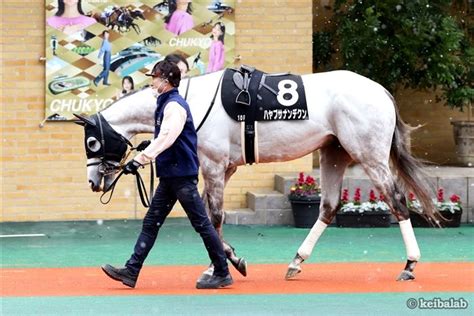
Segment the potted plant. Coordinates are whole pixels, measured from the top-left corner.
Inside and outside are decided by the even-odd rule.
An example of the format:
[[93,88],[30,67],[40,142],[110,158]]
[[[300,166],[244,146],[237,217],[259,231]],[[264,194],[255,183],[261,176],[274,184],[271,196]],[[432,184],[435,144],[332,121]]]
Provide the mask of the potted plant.
[[302,228],[311,228],[316,221],[319,215],[319,210],[321,198],[320,193],[321,192],[320,187],[314,178],[309,175],[305,176],[303,172],[301,172],[295,184],[291,187],[289,196],[288,197],[291,204],[294,217],[295,227]]
[[382,194],[378,199],[374,190],[370,190],[368,201],[361,203],[361,189],[356,187],[353,200],[349,202],[349,194],[348,189],[344,189],[341,198],[341,206],[336,215],[336,223],[338,227],[390,227],[390,211],[388,206],[384,201],[384,197]]
[[471,108],[469,105],[468,110],[468,120],[452,121],[451,123],[453,127],[453,133],[458,161],[461,164],[469,167],[474,166],[474,121],[471,120]]
[[[459,196],[455,194],[451,195],[448,202],[445,200],[443,188],[439,188],[437,194],[437,199],[434,201],[438,211],[445,220],[441,221],[440,224],[443,227],[459,227],[461,219],[462,211],[462,207]],[[413,193],[410,193],[407,202],[410,213],[410,217],[413,227],[434,227],[423,215],[421,204]]]
[[465,82],[470,82],[470,90],[462,90],[456,93],[451,93],[452,104],[467,104],[467,120],[452,121],[453,129],[453,133],[458,161],[464,165],[471,166],[474,164],[474,122],[472,119],[472,83],[474,56],[474,50],[472,46],[472,40],[474,36],[472,24],[474,17],[471,6],[472,1],[453,1],[451,13],[458,21],[466,35],[460,44],[463,52],[460,56],[460,60],[466,65],[465,80],[459,80],[463,78],[456,78],[456,86]]

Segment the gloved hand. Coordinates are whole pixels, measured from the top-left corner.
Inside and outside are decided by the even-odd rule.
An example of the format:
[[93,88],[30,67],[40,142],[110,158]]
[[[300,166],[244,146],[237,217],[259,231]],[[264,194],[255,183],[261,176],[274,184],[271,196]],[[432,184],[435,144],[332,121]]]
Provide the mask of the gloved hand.
[[136,148],[136,150],[141,152],[142,151],[144,150],[150,145],[151,141],[149,140],[145,140],[141,142]]
[[127,175],[130,174],[136,175],[139,167],[143,167],[143,165],[138,162],[137,161],[132,159],[133,160],[131,160],[123,166],[123,173]]

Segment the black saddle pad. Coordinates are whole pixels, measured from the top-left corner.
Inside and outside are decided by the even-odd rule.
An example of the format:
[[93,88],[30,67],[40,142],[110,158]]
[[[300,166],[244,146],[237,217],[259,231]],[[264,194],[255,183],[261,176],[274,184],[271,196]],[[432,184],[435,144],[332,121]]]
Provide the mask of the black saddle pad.
[[[247,98],[242,85],[244,75],[238,69],[225,69],[223,80],[221,94],[222,103],[228,115],[233,119],[237,121],[245,121],[247,114],[251,116],[255,115],[255,121],[296,120],[304,120],[309,119],[304,88],[301,76],[289,74],[268,74],[255,69],[251,74],[248,89],[249,97]],[[238,96],[240,100],[249,100],[250,105],[241,104],[237,102]]]

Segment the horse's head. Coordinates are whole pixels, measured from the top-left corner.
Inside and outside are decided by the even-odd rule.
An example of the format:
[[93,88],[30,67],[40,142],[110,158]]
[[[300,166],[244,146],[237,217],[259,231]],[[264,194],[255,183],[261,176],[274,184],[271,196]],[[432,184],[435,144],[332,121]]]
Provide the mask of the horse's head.
[[81,115],[73,114],[80,120],[75,122],[84,127],[85,134],[84,141],[87,160],[87,174],[89,183],[92,191],[97,192],[103,190],[105,193],[114,180],[116,172],[120,169],[121,162],[125,156],[127,149],[127,145],[131,145],[127,139],[115,131],[99,112],[89,117]]

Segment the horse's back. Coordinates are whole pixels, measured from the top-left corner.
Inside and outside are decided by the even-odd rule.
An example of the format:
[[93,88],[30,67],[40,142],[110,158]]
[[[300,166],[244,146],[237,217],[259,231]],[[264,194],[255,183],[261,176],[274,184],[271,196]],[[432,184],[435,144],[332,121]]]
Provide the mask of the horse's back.
[[328,127],[332,134],[339,138],[343,131],[353,131],[345,137],[350,138],[353,133],[359,133],[365,137],[372,132],[377,131],[377,134],[384,133],[381,129],[386,129],[388,137],[391,137],[395,123],[396,118],[395,107],[391,96],[385,88],[374,81],[353,72],[341,70],[303,76],[310,119],[317,123],[322,124]]
[[306,88],[306,84],[316,84],[322,87],[327,87],[334,91],[359,92],[363,92],[367,90],[373,90],[370,92],[377,92],[375,90],[385,93],[386,89],[382,85],[368,78],[354,72],[346,70],[337,70],[333,71],[304,75],[302,77]]
[[366,110],[372,107],[374,111],[390,111],[394,109],[393,103],[390,93],[380,84],[370,79],[356,73],[344,69],[335,71],[311,74],[303,76],[303,82],[305,86],[306,95],[308,102],[313,102],[308,106],[313,107],[327,106],[330,108],[324,110],[333,110],[337,106],[347,105],[353,107],[362,107]]

